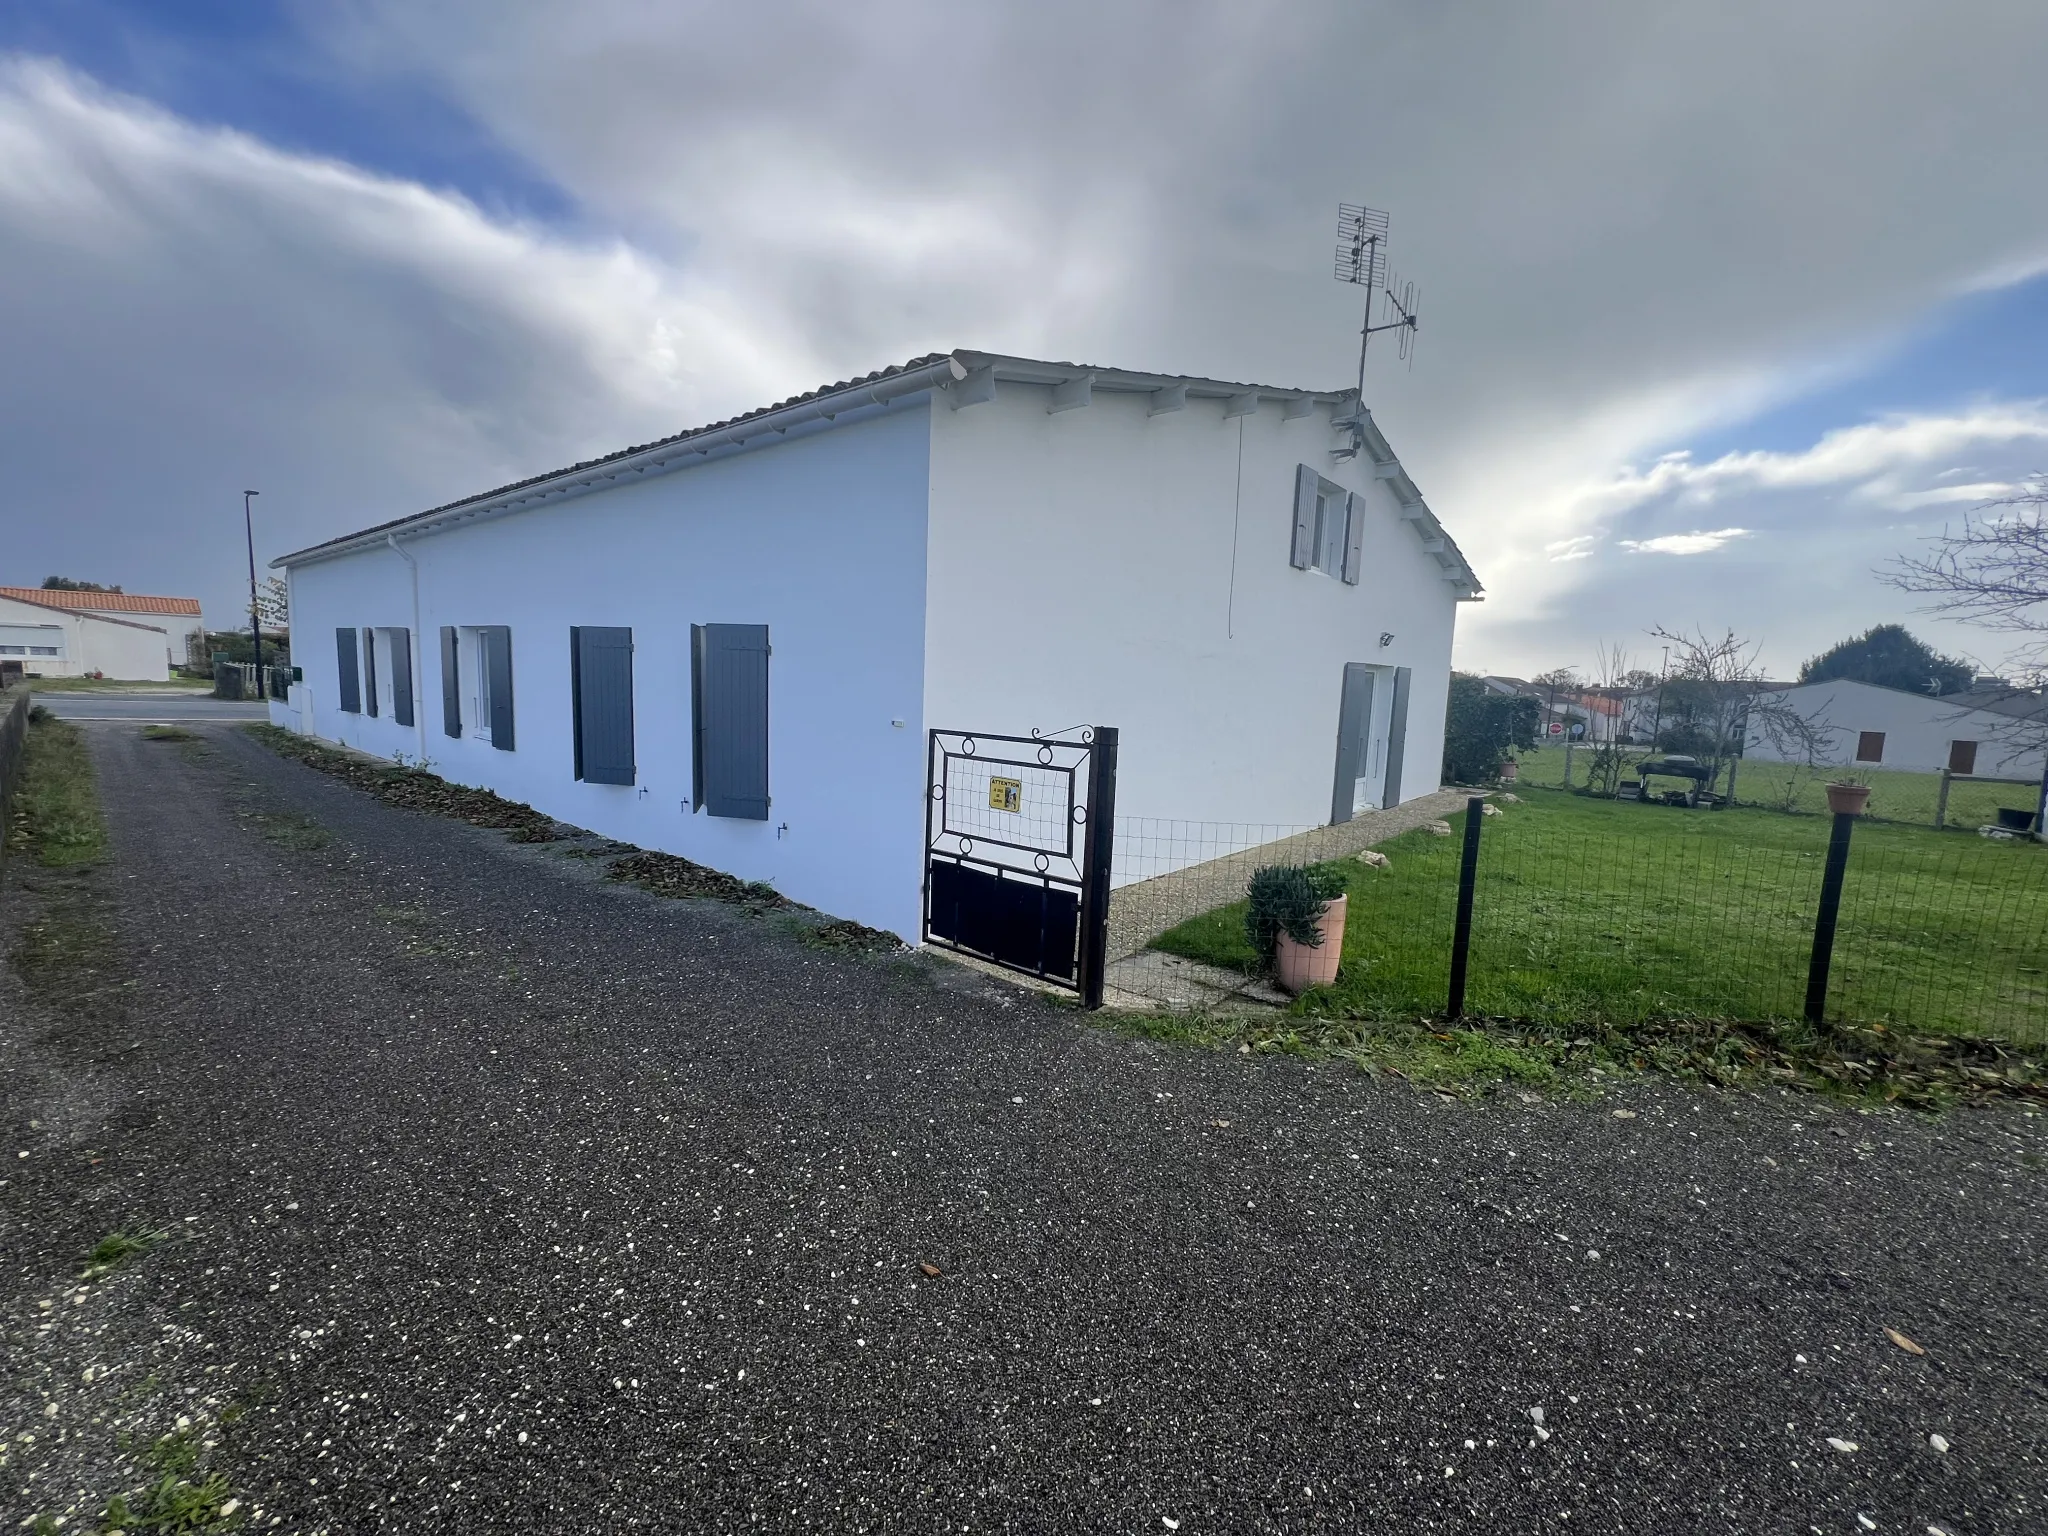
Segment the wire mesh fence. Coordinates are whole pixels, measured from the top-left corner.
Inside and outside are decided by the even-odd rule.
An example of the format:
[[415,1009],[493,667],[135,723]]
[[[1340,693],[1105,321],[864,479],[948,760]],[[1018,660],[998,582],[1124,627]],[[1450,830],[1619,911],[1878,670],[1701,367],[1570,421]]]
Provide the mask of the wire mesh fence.
[[[1866,815],[1872,820],[1969,830],[1998,823],[2000,810],[2032,815],[2039,801],[2039,779],[2007,775],[1921,773],[1857,766],[1852,771],[1873,789]],[[1795,814],[1826,816],[1825,782],[1841,770],[1744,758],[1734,764],[1733,804]],[[1644,747],[1613,747],[1611,762],[1602,760],[1599,748],[1543,746],[1519,756],[1519,782],[1534,786],[1585,791],[1597,786],[1603,774],[1609,782],[1633,782],[1635,765],[1663,754]],[[1715,787],[1724,793],[1730,788],[1726,772]]]
[[[1482,815],[1471,873],[1472,914],[1462,1011],[1566,1027],[1578,1024],[1628,1025],[1664,1018],[1763,1020],[1807,1017],[1833,819],[1692,809],[1536,791]],[[1858,819],[1850,830],[1819,1016],[1828,1021],[2048,1044],[2048,847],[2026,840],[1992,841]],[[1349,900],[1340,974],[1313,998],[1316,1011],[1355,1017],[1387,1013],[1443,1017],[1449,1007],[1453,940],[1468,813],[1456,813],[1454,837],[1412,831],[1380,844],[1388,862],[1368,865],[1345,853],[1290,862],[1327,862],[1344,872]],[[1275,852],[1314,845],[1301,837],[1218,861],[1218,879],[1189,898],[1216,902],[1151,939],[1157,949],[1222,966],[1254,969],[1260,962],[1244,933],[1243,881]]]

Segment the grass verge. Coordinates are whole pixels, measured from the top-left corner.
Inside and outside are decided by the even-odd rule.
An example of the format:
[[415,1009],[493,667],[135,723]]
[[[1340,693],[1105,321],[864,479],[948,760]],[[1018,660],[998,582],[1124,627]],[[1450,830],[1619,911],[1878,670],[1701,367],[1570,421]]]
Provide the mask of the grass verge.
[[1107,1012],[1092,1016],[1106,1027],[1134,1036],[1201,1048],[1346,1060],[1368,1071],[1460,1096],[1505,1087],[1583,1092],[1605,1078],[1647,1073],[1730,1087],[1788,1087],[1867,1104],[1890,1103],[1933,1110],[2010,1098],[2048,1104],[2048,1065],[2041,1057],[1992,1042],[1937,1036],[1897,1036],[1879,1026],[1810,1028],[1804,1025],[1670,1019],[1632,1027],[1561,1031],[1502,1020],[1467,1020],[1454,1027],[1412,1018],[1335,1019],[1296,1015],[1130,1014]]
[[15,826],[8,830],[14,847],[45,867],[66,868],[98,862],[107,852],[106,825],[99,806],[93,770],[83,734],[77,727],[38,709],[31,709],[15,806]]
[[193,742],[199,739],[197,734],[182,727],[158,723],[153,723],[144,726],[141,732],[143,739],[152,741]]

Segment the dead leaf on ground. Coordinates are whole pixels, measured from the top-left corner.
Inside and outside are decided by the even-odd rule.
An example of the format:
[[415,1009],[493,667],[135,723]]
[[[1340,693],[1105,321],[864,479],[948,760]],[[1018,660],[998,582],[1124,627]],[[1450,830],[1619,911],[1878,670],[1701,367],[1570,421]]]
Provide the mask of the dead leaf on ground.
[[918,1267],[925,1276],[935,1278],[941,1276],[942,1272],[939,1266],[926,1262],[921,1262]]
[[1892,1343],[1905,1352],[1918,1356],[1924,1356],[1927,1352],[1925,1348],[1909,1337],[1889,1326],[1883,1330]]

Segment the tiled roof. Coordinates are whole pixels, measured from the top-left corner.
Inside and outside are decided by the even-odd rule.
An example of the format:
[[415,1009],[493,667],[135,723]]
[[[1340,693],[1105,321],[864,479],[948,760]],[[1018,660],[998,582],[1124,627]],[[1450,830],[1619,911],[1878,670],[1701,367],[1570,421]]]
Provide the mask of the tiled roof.
[[202,613],[200,600],[189,598],[74,590],[0,586],[0,595],[49,607],[106,612],[125,612],[198,616]]
[[428,509],[365,528],[295,553],[290,559],[405,526],[473,502],[488,501],[511,492],[620,460],[684,439],[739,424],[829,395],[885,380],[945,360],[947,353],[933,353],[853,379],[826,385],[744,413],[513,482]]

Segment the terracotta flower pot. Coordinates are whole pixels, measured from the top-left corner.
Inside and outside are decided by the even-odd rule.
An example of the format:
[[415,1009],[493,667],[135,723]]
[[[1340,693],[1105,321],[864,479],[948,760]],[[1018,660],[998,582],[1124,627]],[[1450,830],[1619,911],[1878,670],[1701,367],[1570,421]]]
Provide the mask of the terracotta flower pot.
[[1508,759],[1502,765],[1499,772],[1499,780],[1503,783],[1513,783],[1518,781],[1519,768],[1518,761],[1514,759]]
[[1864,813],[1871,791],[1870,786],[1829,782],[1824,787],[1830,811],[1835,814],[1860,815]]
[[1275,957],[1276,980],[1285,991],[1297,994],[1313,986],[1326,985],[1335,980],[1339,967],[1349,895],[1340,895],[1330,902],[1316,923],[1323,942],[1315,948],[1299,944],[1284,932],[1278,934]]

